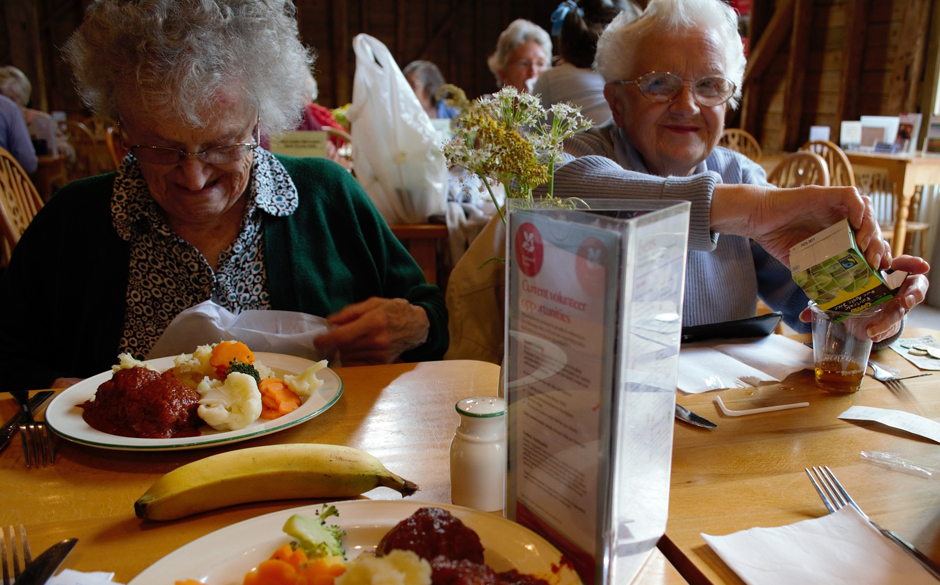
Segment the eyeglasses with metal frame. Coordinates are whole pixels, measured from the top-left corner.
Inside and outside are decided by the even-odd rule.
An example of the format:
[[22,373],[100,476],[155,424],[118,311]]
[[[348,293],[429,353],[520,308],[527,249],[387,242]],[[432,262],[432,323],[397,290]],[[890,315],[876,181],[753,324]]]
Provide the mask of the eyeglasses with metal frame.
[[674,101],[681,91],[684,85],[688,85],[692,91],[693,99],[699,104],[706,107],[712,107],[720,105],[728,101],[734,94],[737,86],[729,79],[722,76],[706,76],[690,82],[684,80],[679,76],[670,72],[651,71],[644,74],[633,80],[622,80],[614,83],[626,85],[636,85],[638,90],[646,97],[652,101],[664,103]]
[[238,143],[214,147],[195,152],[191,152],[174,148],[143,145],[131,145],[127,147],[138,161],[150,164],[165,165],[176,165],[188,156],[196,156],[205,163],[215,165],[232,163],[243,159],[252,151],[260,146],[260,119],[256,124],[253,134],[254,141],[250,143]]

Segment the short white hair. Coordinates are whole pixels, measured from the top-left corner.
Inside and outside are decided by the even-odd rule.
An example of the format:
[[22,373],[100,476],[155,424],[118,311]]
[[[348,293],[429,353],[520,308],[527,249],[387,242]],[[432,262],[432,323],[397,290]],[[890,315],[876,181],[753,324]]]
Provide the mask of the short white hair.
[[496,50],[487,60],[488,67],[495,76],[498,85],[503,84],[498,73],[506,67],[509,57],[518,47],[528,42],[533,41],[539,44],[545,54],[547,63],[550,63],[552,55],[552,43],[549,33],[533,22],[523,19],[516,19],[500,34],[497,44]]
[[735,84],[735,93],[728,103],[731,108],[735,108],[740,98],[746,62],[743,43],[738,30],[738,17],[734,9],[721,0],[650,0],[642,15],[634,20],[623,13],[613,20],[599,39],[594,67],[604,78],[606,82],[624,80],[630,73],[633,63],[642,44],[651,41],[662,42],[661,37],[670,33],[690,30],[707,31],[717,36],[719,46],[724,49],[725,65],[724,75]]

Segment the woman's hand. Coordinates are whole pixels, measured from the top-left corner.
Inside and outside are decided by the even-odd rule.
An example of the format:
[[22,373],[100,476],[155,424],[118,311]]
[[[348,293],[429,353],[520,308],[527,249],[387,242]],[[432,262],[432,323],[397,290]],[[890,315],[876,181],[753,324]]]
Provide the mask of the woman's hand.
[[406,299],[389,299],[373,297],[365,301],[348,306],[326,319],[334,328],[314,340],[314,345],[326,354],[339,353],[343,366],[383,364],[393,362],[404,352],[419,346],[427,340],[430,325],[425,309],[411,304]]
[[[928,285],[928,280],[924,275],[929,271],[929,263],[918,257],[906,255],[894,259],[891,264],[892,269],[910,273],[895,294],[894,298],[884,304],[880,313],[867,324],[866,332],[873,342],[879,342],[897,334],[901,328],[903,317],[915,306],[924,301]],[[811,310],[807,308],[800,314],[800,320],[804,322],[811,322]]]
[[871,266],[876,269],[887,268],[891,263],[890,247],[882,238],[870,198],[861,196],[854,187],[828,187],[810,186],[787,189],[749,185],[717,185],[714,190],[711,215],[711,227],[715,232],[751,237],[776,258],[788,266],[790,247],[843,219],[848,219],[855,232],[856,242]]

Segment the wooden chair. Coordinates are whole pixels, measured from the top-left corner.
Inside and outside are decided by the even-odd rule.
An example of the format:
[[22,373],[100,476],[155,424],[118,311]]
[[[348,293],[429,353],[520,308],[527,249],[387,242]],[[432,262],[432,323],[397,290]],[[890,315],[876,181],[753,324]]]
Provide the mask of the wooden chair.
[[[895,190],[895,185],[889,181],[887,175],[876,173],[861,173],[855,176],[857,187],[860,193],[871,197],[877,220],[881,229],[883,238],[890,243],[894,238],[898,200]],[[917,256],[924,257],[926,242],[926,234],[930,227],[929,223],[920,221],[920,207],[923,190],[923,186],[918,186],[908,208],[908,219],[904,236],[904,253],[914,253],[915,239],[917,244]]]
[[429,284],[437,284],[443,291],[446,287],[446,279],[449,272],[449,265],[448,230],[445,224],[396,224],[390,225],[392,232],[403,244],[421,268]]
[[105,142],[111,159],[115,169],[119,169],[122,162],[128,153],[128,149],[125,147],[124,143],[119,134],[117,128],[113,127],[108,127],[105,132]]
[[762,157],[762,150],[760,145],[755,137],[743,129],[727,128],[723,132],[718,145],[727,148],[743,155],[756,162]]
[[817,140],[808,142],[799,149],[813,152],[819,155],[826,161],[829,172],[830,180],[830,185],[837,186],[856,186],[855,176],[850,161],[842,149],[836,144],[830,141]]
[[797,187],[808,185],[814,185],[829,186],[829,174],[825,160],[820,156],[812,152],[805,151],[788,154],[781,163],[767,176],[770,183],[782,188]]
[[95,139],[90,129],[82,123],[69,119],[66,123],[66,133],[76,152],[76,159],[69,167],[69,181],[96,175],[115,170],[118,168],[114,165],[104,137],[100,140]]
[[37,191],[27,174],[9,152],[0,147],[0,266],[6,266],[9,261],[12,251],[23,233],[43,204]]
[[84,123],[96,140],[105,141],[106,133],[109,128],[118,128],[118,123],[114,120],[106,116],[96,115],[92,115],[86,119]]

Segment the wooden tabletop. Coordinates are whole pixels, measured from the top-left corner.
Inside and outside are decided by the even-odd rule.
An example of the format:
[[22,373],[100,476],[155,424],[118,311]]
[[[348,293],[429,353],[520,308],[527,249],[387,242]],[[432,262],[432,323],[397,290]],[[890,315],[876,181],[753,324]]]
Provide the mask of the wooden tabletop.
[[[344,395],[332,408],[311,421],[279,433],[225,447],[185,451],[141,453],[106,450],[60,441],[55,467],[26,470],[18,438],[0,456],[0,484],[3,496],[0,506],[0,527],[24,523],[34,550],[40,551],[62,538],[77,537],[80,541],[64,566],[81,571],[114,571],[116,582],[125,583],[155,561],[184,544],[227,525],[267,513],[314,503],[318,500],[295,500],[244,505],[172,522],[143,522],[135,517],[132,504],[161,475],[182,464],[225,450],[268,444],[310,442],[347,445],[363,449],[377,457],[392,471],[419,484],[420,489],[411,499],[450,504],[449,449],[459,418],[454,407],[458,399],[475,395],[495,395],[499,368],[493,364],[473,361],[448,361],[336,369],[344,383]],[[674,585],[686,582],[659,552],[654,550],[636,581],[637,585]],[[366,493],[368,499],[400,499],[399,493],[385,487]],[[15,411],[14,402],[5,394],[0,400],[0,420],[7,420]]]
[[[690,583],[743,583],[706,544],[699,534],[724,535],[754,527],[781,526],[827,514],[803,468],[828,464],[862,509],[876,522],[900,535],[940,563],[940,478],[925,479],[860,461],[861,450],[895,452],[907,459],[940,468],[940,446],[931,441],[872,423],[843,421],[836,417],[854,404],[905,411],[937,420],[940,416],[940,374],[905,381],[910,392],[899,396],[866,375],[859,393],[840,397],[816,389],[811,370],[796,373],[778,384],[693,395],[678,394],[678,402],[719,425],[715,430],[705,430],[678,423],[675,429],[669,519],[660,548]],[[731,418],[720,413],[713,400],[719,395],[730,410],[809,401],[810,407]],[[903,374],[919,373],[915,366],[887,348],[873,354],[872,359],[899,368]],[[906,331],[904,337],[940,336],[940,331],[913,328]]]

